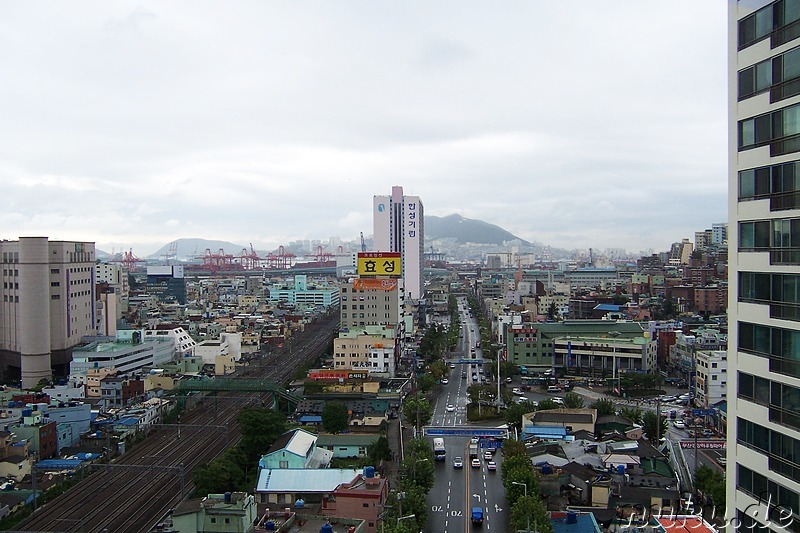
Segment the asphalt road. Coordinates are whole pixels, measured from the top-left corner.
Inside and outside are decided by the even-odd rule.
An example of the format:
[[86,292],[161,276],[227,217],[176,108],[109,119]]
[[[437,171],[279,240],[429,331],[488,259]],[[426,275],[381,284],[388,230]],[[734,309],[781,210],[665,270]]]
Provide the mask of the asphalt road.
[[[425,529],[425,533],[446,533],[472,530],[471,518],[471,507],[478,506],[484,509],[483,531],[507,532],[508,522],[507,507],[500,474],[502,452],[495,453],[493,459],[497,465],[497,471],[489,471],[482,451],[479,467],[471,467],[468,451],[469,437],[447,436],[443,438],[447,452],[445,461],[438,461],[435,466],[435,485],[428,494],[429,516]],[[451,369],[449,383],[442,386],[438,399],[434,404],[432,425],[457,427],[469,425],[466,420],[467,388],[472,382],[473,369],[477,378],[481,380],[477,365],[456,364],[456,368]],[[468,313],[462,311],[462,321],[466,320],[467,324],[463,329],[458,349],[467,359],[480,334],[476,320],[468,318]],[[455,457],[462,457],[463,468],[454,468],[453,463]],[[482,359],[482,351],[477,348],[475,356]],[[466,300],[462,301],[460,308],[466,306]],[[461,378],[462,372],[466,372],[466,379]],[[448,411],[448,405],[453,407]]]

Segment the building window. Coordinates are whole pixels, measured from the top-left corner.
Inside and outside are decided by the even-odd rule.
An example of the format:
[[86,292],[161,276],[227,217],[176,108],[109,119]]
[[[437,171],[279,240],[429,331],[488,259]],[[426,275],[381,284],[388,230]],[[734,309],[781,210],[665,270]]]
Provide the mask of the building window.
[[797,137],[800,132],[800,103],[764,114],[741,120],[738,124],[738,150],[742,151],[770,144],[770,155],[775,156],[800,151],[800,141]]

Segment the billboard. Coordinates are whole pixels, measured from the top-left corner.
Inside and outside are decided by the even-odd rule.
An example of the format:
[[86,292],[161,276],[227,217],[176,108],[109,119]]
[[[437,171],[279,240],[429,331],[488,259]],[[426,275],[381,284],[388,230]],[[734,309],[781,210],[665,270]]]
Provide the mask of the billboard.
[[353,280],[353,290],[376,290],[393,291],[398,289],[398,281],[394,279],[358,278]]
[[[697,440],[697,449],[722,449],[726,448],[726,440]],[[695,444],[694,440],[681,440],[680,443],[680,447],[684,449],[695,449]]]
[[402,265],[401,254],[398,252],[363,252],[358,254],[357,265],[357,272],[359,276],[371,276],[402,277]]

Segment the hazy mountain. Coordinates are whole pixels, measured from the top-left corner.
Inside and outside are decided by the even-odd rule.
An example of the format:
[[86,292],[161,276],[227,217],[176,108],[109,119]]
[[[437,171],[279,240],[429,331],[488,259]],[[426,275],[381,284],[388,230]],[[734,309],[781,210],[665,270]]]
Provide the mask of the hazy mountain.
[[444,217],[438,217],[429,215],[425,215],[425,241],[440,239],[455,239],[459,244],[468,243],[501,245],[505,242],[517,240],[524,244],[531,244],[496,225],[479,220],[465,218],[457,214]]
[[[212,253],[218,253],[221,248],[228,254],[239,256],[244,248],[249,249],[249,245],[236,244],[226,241],[210,240],[199,238],[182,238],[176,240],[177,246],[175,257],[179,260],[187,261],[192,259],[196,256],[202,256],[206,249],[210,249]],[[166,254],[170,253],[170,248],[173,243],[168,243],[152,254],[144,258],[150,260],[162,260]]]

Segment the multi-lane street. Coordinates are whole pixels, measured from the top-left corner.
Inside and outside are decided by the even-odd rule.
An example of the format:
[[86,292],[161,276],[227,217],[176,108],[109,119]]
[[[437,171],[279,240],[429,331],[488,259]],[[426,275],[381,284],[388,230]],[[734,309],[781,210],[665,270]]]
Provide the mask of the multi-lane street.
[[[471,512],[472,507],[481,507],[484,513],[482,528],[487,531],[505,532],[508,525],[504,490],[500,475],[503,454],[499,451],[488,458],[484,456],[484,450],[479,448],[478,462],[473,467],[469,454],[470,437],[466,436],[444,436],[446,459],[435,464],[435,484],[428,495],[429,518],[425,529],[426,533],[465,531],[472,529]],[[468,386],[481,379],[480,365],[459,363],[453,358],[448,383],[442,384],[438,399],[434,404],[432,425],[452,428],[472,426],[467,422]],[[470,355],[471,350],[480,339],[480,332],[476,319],[470,318],[466,306],[466,299],[459,299],[459,307],[462,318],[462,335],[456,352],[465,358],[472,357],[482,362],[482,350],[476,347],[474,355]],[[496,470],[489,470],[489,460],[495,461]],[[459,457],[463,466],[457,467],[453,464]]]

